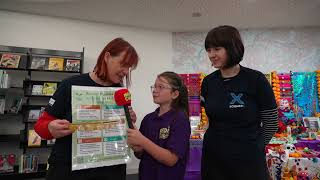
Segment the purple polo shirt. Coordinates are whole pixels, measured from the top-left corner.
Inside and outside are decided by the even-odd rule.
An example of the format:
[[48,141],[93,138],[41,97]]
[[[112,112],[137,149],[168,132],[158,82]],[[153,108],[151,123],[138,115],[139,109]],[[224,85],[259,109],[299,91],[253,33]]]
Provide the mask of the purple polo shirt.
[[158,117],[159,108],[153,112],[145,116],[141,124],[140,129],[141,133],[156,144],[175,153],[179,158],[177,162],[174,166],[170,167],[163,164],[154,159],[151,155],[146,152],[143,152],[139,167],[139,180],[183,180],[185,172],[189,149],[189,140],[191,131],[188,117],[181,111],[175,110],[171,110],[164,114]]

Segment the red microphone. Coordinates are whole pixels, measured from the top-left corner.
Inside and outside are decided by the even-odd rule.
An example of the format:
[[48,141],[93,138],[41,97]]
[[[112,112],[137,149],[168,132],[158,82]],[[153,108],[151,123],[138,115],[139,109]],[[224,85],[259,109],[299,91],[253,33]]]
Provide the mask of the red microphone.
[[128,106],[131,106],[131,95],[128,89],[120,89],[115,92],[114,97],[115,101],[118,106],[123,106],[124,108],[125,113],[127,121],[129,128],[133,129],[133,126],[131,117],[129,111]]

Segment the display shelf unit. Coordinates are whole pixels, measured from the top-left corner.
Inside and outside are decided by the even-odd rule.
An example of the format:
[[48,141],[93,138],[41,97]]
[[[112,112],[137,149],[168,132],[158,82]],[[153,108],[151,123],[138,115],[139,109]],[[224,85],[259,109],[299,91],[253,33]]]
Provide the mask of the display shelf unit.
[[[0,88],[0,95],[4,94],[4,96],[13,89],[23,89],[23,104],[20,111],[16,114],[10,113],[0,114],[0,120],[8,119],[7,116],[14,116],[20,118],[25,129],[21,129],[19,134],[0,134],[0,143],[13,142],[17,142],[23,154],[28,154],[28,151],[37,148],[42,148],[50,150],[51,145],[47,145],[47,140],[42,140],[40,146],[34,147],[28,147],[28,131],[33,128],[36,119],[30,120],[30,114],[31,110],[41,110],[41,108],[46,106],[54,91],[59,85],[62,79],[75,75],[83,73],[84,47],[81,52],[34,48],[20,47],[6,46],[0,45],[0,70],[10,72],[9,76],[15,76],[16,72],[21,71],[25,72],[24,79],[21,79],[22,87],[16,87]],[[0,173],[0,179],[12,178],[13,179],[28,179],[41,178],[45,177],[47,164],[38,164],[38,172],[24,173],[19,173],[17,164],[14,168],[14,172],[8,173]],[[43,93],[41,94],[32,94],[33,89],[33,85],[42,85],[50,88],[45,92],[50,92],[50,94]],[[15,62],[15,59],[10,59],[10,55],[17,56],[19,57],[18,64],[13,63],[16,67],[8,67],[8,62],[12,61]],[[56,74],[63,77],[59,81],[49,78],[56,75]],[[39,104],[32,104],[36,99]],[[17,157],[16,164],[21,160]],[[38,76],[42,76],[40,81]],[[9,99],[13,97],[5,97]]]

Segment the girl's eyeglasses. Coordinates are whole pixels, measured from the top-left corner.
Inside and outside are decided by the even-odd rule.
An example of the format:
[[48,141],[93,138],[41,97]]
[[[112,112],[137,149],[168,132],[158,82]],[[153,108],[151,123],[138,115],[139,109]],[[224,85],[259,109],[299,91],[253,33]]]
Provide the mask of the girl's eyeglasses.
[[159,85],[160,86],[153,85],[151,86],[150,87],[152,92],[156,90],[161,91],[165,89],[172,89],[172,87]]

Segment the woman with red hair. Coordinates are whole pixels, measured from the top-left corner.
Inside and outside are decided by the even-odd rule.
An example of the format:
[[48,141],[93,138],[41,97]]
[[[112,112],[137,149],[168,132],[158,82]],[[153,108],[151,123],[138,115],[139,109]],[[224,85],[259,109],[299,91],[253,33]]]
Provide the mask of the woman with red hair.
[[[55,180],[74,179],[78,180],[87,179],[100,179],[109,180],[113,179],[122,180],[126,180],[126,165],[124,164],[112,166],[95,168],[76,171],[71,171],[71,146],[72,132],[69,128],[70,123],[72,122],[71,97],[71,88],[73,85],[84,86],[109,87],[119,87],[123,85],[123,79],[127,80],[125,85],[129,86],[131,82],[130,78],[131,70],[135,69],[138,63],[139,58],[137,53],[133,46],[121,38],[116,38],[107,44],[100,54],[96,64],[92,72],[71,77],[64,80],[61,83],[46,107],[45,111],[38,120],[34,128],[37,133],[43,138],[48,140],[55,138],[56,140],[55,144],[52,149],[48,162],[50,164],[46,179],[49,180]],[[130,113],[133,121],[137,118],[131,109]]]

